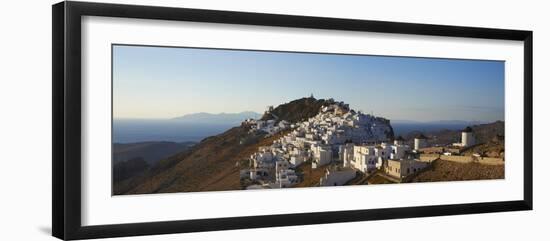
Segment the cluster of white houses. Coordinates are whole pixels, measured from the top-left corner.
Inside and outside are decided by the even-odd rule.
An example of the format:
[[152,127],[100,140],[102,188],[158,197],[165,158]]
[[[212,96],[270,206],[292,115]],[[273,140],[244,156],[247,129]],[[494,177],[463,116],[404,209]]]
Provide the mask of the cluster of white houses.
[[270,134],[274,134],[281,130],[292,129],[289,133],[275,141],[271,146],[260,147],[258,151],[250,156],[250,166],[240,171],[241,179],[250,179],[260,183],[249,188],[278,188],[291,187],[301,181],[294,168],[307,161],[311,161],[311,168],[317,168],[331,164],[318,184],[322,186],[342,185],[356,176],[357,171],[365,173],[371,173],[376,170],[382,170],[387,174],[395,178],[400,179],[425,168],[430,162],[414,159],[414,152],[427,146],[426,137],[422,136],[415,138],[414,149],[407,145],[400,136],[391,143],[392,130],[388,120],[351,110],[347,104],[340,102],[329,106],[324,106],[317,115],[303,122],[292,124],[281,121],[277,123],[275,120],[246,120],[246,124],[251,127],[251,131],[264,131]]
[[250,127],[249,131],[251,132],[262,131],[267,133],[270,135],[272,135],[284,130],[286,130],[290,128],[290,123],[284,120],[280,120],[277,124],[276,119],[264,120],[247,119],[246,121],[245,119],[245,124]]
[[276,121],[279,119],[278,116],[272,113],[273,109],[273,106],[269,106],[265,113],[267,115],[271,115],[272,119],[263,120],[261,119],[255,120],[257,119],[248,119],[243,122],[243,124],[249,127],[249,132],[256,132],[261,131],[269,134],[267,135],[272,135],[288,129],[292,126],[290,124],[287,120]]
[[401,160],[410,158],[411,149],[408,145],[404,144],[404,140],[399,136],[392,145],[385,142],[378,145],[356,145],[351,143],[340,146],[340,159],[344,167],[352,167],[362,172],[367,173],[377,169],[381,169],[387,160]]

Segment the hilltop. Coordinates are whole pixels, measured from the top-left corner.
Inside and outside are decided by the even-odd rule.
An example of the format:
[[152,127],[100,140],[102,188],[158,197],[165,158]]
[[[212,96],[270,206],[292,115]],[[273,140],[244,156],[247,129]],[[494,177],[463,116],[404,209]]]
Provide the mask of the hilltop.
[[314,116],[318,114],[321,107],[336,103],[331,99],[326,100],[324,99],[316,99],[312,97],[308,97],[299,99],[280,105],[273,109],[268,113],[264,114],[261,119],[264,120],[276,119],[281,120],[285,120],[291,123],[294,123],[305,120]]

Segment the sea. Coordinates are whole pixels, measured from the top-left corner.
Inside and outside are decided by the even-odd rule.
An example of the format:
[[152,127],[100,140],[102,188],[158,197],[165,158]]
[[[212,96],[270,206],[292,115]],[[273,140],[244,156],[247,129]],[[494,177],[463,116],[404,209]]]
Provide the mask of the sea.
[[[128,143],[152,141],[193,142],[198,142],[204,138],[222,133],[229,129],[238,125],[237,123],[221,124],[185,123],[172,120],[113,120],[113,141],[116,143]],[[391,123],[396,136],[400,135],[404,136],[413,131],[430,132],[446,129],[453,130],[459,130],[464,128],[469,124],[465,123]]]
[[113,120],[113,143],[128,143],[152,141],[193,142],[198,142],[206,137],[219,134],[237,125],[238,124],[213,124],[191,123],[186,123],[170,120]]

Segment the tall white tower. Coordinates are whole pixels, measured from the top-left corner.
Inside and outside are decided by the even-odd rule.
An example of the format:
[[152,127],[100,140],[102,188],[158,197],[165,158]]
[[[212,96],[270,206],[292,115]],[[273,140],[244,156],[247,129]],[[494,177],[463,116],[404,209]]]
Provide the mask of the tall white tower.
[[473,131],[471,127],[468,127],[463,130],[462,131],[462,143],[461,143],[463,147],[468,147],[474,145],[475,145],[475,138],[473,135]]
[[427,147],[427,137],[422,134],[421,134],[416,137],[415,136],[414,143],[414,148],[415,150],[419,150],[419,149]]

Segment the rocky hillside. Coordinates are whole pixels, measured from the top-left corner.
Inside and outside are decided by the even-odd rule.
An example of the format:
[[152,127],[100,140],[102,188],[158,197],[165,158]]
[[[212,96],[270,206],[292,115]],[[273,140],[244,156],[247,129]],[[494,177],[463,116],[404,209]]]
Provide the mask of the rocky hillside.
[[113,143],[113,165],[119,162],[126,161],[133,159],[140,158],[147,162],[150,166],[154,164],[160,160],[181,152],[187,149],[195,143],[193,142],[184,142],[180,143],[163,141],[152,141],[148,142],[128,143]]
[[262,120],[266,120],[278,118],[280,120],[285,120],[294,123],[305,120],[318,114],[321,107],[336,103],[332,100],[316,99],[312,97],[308,98],[303,98],[299,99],[280,105],[275,108],[269,113],[262,116]]
[[140,157],[136,157],[128,160],[118,162],[113,165],[112,176],[115,184],[124,180],[131,178],[140,174],[146,171],[150,166],[144,159]]
[[488,157],[503,158],[505,157],[505,149],[504,136],[497,135],[490,140],[486,142],[470,147],[463,151],[464,156],[465,155],[471,155],[475,153]]
[[179,143],[162,141],[164,142],[149,142],[127,143],[113,143],[113,151],[112,170],[113,192],[116,190],[127,190],[129,183],[146,174],[150,168],[157,165],[159,161],[178,153],[188,150],[195,142],[187,142]]
[[159,166],[155,167],[148,176],[143,179],[140,183],[126,192],[126,194],[157,193],[195,191],[239,189],[239,182],[238,169],[234,164],[241,158],[245,158],[239,155],[248,147],[240,144],[240,139],[248,135],[247,131],[240,127],[235,127],[219,135],[207,138],[192,148],[188,151],[173,156],[161,162]]
[[496,122],[472,126],[473,132],[476,139],[479,143],[485,143],[489,142],[498,136],[503,137],[505,136],[505,123],[502,121],[498,121]]

